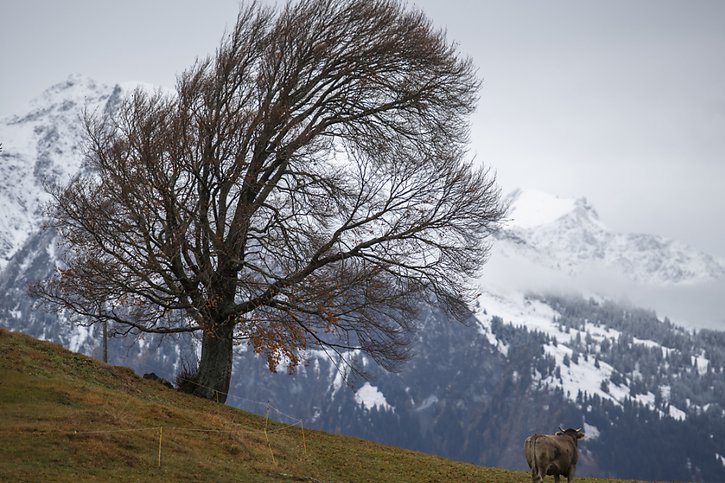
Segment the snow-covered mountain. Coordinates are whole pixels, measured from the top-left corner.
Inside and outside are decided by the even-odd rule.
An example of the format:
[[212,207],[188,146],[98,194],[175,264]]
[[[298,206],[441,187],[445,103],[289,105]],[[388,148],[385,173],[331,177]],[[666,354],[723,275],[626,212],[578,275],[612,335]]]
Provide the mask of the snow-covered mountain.
[[29,103],[27,113],[0,118],[0,138],[3,148],[0,158],[0,204],[3,208],[0,212],[0,268],[4,267],[8,261],[22,246],[30,234],[41,226],[43,204],[51,199],[44,186],[66,182],[81,169],[83,158],[82,142],[84,131],[82,119],[85,111],[92,112],[96,111],[109,112],[120,98],[122,90],[119,86],[114,87],[98,84],[91,79],[78,75],[72,75],[65,81],[52,86]]
[[[229,403],[254,411],[264,411],[267,403],[304,421],[307,426],[350,434],[484,464],[522,468],[521,443],[528,432],[550,432],[559,425],[583,426],[589,437],[583,441],[580,473],[656,479],[725,481],[725,332],[685,329],[651,311],[616,302],[618,293],[607,293],[601,279],[614,280],[619,287],[692,292],[725,279],[723,262],[678,242],[653,235],[612,233],[585,199],[565,199],[535,191],[517,191],[509,195],[510,221],[497,236],[491,259],[479,281],[480,293],[467,325],[456,324],[433,308],[426,309],[413,345],[415,356],[396,375],[382,370],[361,353],[347,354],[368,377],[352,374],[343,379],[339,365],[316,352],[307,353],[306,363],[293,375],[269,373],[264,362],[244,346],[238,349]],[[0,119],[0,205],[0,325],[61,343],[75,350],[98,355],[100,340],[96,330],[81,325],[84,321],[45,312],[25,291],[28,283],[48,276],[56,268],[56,233],[42,227],[42,204],[49,199],[43,185],[65,182],[83,167],[83,110],[111,113],[129,84],[105,86],[80,76],[72,76],[32,101],[26,113]],[[110,361],[171,379],[186,364],[193,363],[196,348],[191,338],[114,339],[110,348]]]
[[605,269],[639,283],[651,285],[682,285],[713,281],[725,277],[725,265],[714,257],[677,241],[654,235],[635,233],[618,233],[610,231],[600,219],[595,209],[585,198],[567,199],[532,190],[517,190],[506,197],[511,208],[509,224],[500,234],[498,249],[508,256],[522,256],[533,262],[573,276],[592,269]]
[[482,291],[492,294],[493,298],[507,297],[509,292],[540,293],[560,292],[607,298],[654,310],[687,327],[725,329],[725,300],[721,295],[725,289],[725,262],[681,242],[660,236],[640,233],[620,233],[610,230],[586,198],[563,198],[533,190],[517,190],[507,197],[510,207],[508,222],[498,234],[490,259],[479,282]]

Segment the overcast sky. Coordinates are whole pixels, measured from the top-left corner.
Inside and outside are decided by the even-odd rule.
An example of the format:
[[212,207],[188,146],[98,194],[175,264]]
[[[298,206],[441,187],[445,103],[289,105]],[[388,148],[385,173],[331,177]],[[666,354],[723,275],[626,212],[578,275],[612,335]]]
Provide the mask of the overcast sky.
[[[565,196],[586,196],[598,210],[603,222],[616,231],[655,233],[679,239],[725,259],[725,51],[725,1],[555,1],[418,0],[411,3],[423,9],[476,64],[484,81],[478,111],[473,120],[472,149],[478,160],[493,167],[505,192],[521,186]],[[172,86],[175,76],[199,57],[212,53],[225,29],[233,23],[240,2],[233,0],[204,1],[153,0],[102,1],[98,0],[1,0],[0,13],[0,115],[18,112],[29,99],[73,73],[82,73],[107,84],[132,80]]]

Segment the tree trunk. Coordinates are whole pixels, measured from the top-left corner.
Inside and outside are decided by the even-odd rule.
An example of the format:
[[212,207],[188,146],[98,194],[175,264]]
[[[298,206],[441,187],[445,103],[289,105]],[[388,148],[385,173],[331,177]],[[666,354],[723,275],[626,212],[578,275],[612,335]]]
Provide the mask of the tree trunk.
[[203,333],[201,358],[199,362],[196,385],[193,393],[198,396],[223,403],[226,401],[229,389],[232,370],[233,354],[233,324],[220,324],[213,329],[205,329]]
[[108,363],[108,320],[104,318],[103,323],[103,361],[104,363]]

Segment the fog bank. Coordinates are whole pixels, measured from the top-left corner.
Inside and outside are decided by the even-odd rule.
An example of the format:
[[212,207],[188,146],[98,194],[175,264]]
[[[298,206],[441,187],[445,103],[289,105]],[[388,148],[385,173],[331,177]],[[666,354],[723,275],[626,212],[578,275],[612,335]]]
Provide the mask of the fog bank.
[[704,329],[725,330],[725,280],[698,283],[663,286],[649,285],[633,281],[609,267],[598,264],[591,264],[578,273],[571,275],[534,263],[522,257],[504,253],[494,248],[490,259],[484,267],[479,282],[484,290],[495,292],[506,292],[512,290],[523,292],[565,294],[569,293],[586,297],[601,296],[617,302],[622,302],[641,308],[655,311],[660,319],[667,317],[674,323],[692,329]]

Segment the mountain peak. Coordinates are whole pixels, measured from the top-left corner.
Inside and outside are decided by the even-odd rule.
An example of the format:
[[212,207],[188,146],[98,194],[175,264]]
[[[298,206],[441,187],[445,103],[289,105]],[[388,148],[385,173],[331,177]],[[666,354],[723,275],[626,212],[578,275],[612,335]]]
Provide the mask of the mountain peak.
[[601,222],[595,209],[586,198],[564,198],[540,191],[518,189],[505,198],[510,207],[509,220],[499,241],[508,246],[501,248],[512,256],[516,253],[532,262],[572,276],[599,266],[607,267],[616,275],[647,285],[661,286],[698,283],[716,280],[725,277],[725,267],[711,256],[679,242],[654,235],[613,232]]
[[52,111],[67,111],[72,109],[77,105],[83,105],[89,100],[93,100],[103,94],[107,94],[109,87],[98,83],[90,77],[79,74],[71,74],[63,81],[57,83],[49,87],[39,96],[31,100],[28,106],[30,111],[26,117],[33,117],[37,116],[38,112],[46,113]]
[[586,217],[593,221],[599,223],[599,216],[587,199],[583,197],[577,198],[567,198],[554,195],[539,190],[529,189],[517,189],[507,195],[505,201],[510,207],[508,227],[526,229],[548,224],[556,221],[567,215],[572,215],[578,218]]

